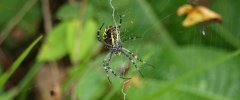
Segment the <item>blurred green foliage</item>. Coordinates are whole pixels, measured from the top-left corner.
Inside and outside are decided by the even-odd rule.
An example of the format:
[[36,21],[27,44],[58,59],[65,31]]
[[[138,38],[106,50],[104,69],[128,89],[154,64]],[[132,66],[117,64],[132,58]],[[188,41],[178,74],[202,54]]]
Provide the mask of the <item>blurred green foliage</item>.
[[[130,88],[125,91],[127,99],[132,100],[240,100],[240,58],[239,54],[240,42],[240,13],[237,13],[237,10],[240,5],[240,1],[232,0],[212,0],[209,8],[219,13],[223,18],[223,24],[217,24],[213,23],[207,25],[205,37],[201,32],[202,25],[197,25],[191,28],[185,28],[180,25],[185,17],[177,17],[176,12],[179,7],[188,2],[180,0],[113,0],[113,4],[116,10],[115,17],[118,22],[118,15],[125,15],[121,29],[121,34],[122,38],[130,36],[138,36],[142,38],[135,40],[126,42],[122,45],[155,66],[154,68],[138,63],[139,66],[144,74],[144,79],[139,76],[135,68],[131,68],[127,75],[129,77],[139,77],[140,87],[135,84],[130,84]],[[80,3],[66,4],[60,7],[54,17],[58,18],[60,21],[46,36],[38,55],[37,59],[32,68],[20,83],[18,87],[8,91],[4,91],[0,86],[0,100],[11,99],[17,95],[23,100],[30,94],[29,88],[33,88],[31,84],[33,77],[43,62],[54,61],[58,60],[69,54],[72,66],[68,71],[69,76],[62,86],[62,91],[67,92],[71,87],[73,82],[76,85],[72,93],[63,99],[68,99],[75,97],[81,100],[118,100],[123,99],[122,88],[123,80],[111,76],[112,85],[109,85],[108,81],[102,67],[102,62],[107,52],[102,53],[96,56],[99,52],[101,48],[101,43],[96,41],[96,33],[99,27],[105,22],[105,27],[114,24],[112,17],[112,9],[109,4],[109,0],[89,0],[85,5]],[[0,19],[0,29],[11,19],[27,0],[9,0],[0,2],[0,12],[2,16]],[[24,18],[19,24],[25,30],[34,29],[28,33],[36,31],[35,25],[40,18],[40,9],[38,2],[29,13]],[[126,63],[130,64],[127,58],[123,56],[114,56],[110,63],[110,67],[117,71],[122,66]],[[3,97],[6,95],[10,97]],[[31,23],[35,23],[33,26]]]
[[[40,16],[40,9],[39,4],[36,4],[37,0],[10,0],[12,1],[5,0],[1,0],[0,9],[0,13],[1,17],[0,21],[1,37],[2,40],[0,42],[4,41],[5,39],[6,38],[7,38],[5,42],[7,45],[5,46],[11,47],[9,48],[16,49],[13,47],[17,47],[19,43],[18,42],[18,41],[14,39],[10,36],[7,35],[14,30],[10,30],[13,29],[20,29],[23,33],[24,34],[23,37],[24,41],[26,41],[37,31],[38,23],[41,17]],[[16,23],[16,27],[15,25]]]

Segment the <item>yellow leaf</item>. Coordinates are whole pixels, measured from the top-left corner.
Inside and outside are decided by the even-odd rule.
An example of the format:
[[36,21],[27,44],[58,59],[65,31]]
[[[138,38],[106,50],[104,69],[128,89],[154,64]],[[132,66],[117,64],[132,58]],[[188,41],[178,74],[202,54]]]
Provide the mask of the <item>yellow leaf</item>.
[[188,4],[182,6],[178,9],[177,13],[178,15],[182,15],[187,14],[187,15],[186,19],[182,23],[184,27],[189,27],[202,22],[213,21],[221,21],[222,19],[222,17],[218,14],[215,12],[211,10],[210,10],[204,6],[199,6],[193,7],[192,5]]

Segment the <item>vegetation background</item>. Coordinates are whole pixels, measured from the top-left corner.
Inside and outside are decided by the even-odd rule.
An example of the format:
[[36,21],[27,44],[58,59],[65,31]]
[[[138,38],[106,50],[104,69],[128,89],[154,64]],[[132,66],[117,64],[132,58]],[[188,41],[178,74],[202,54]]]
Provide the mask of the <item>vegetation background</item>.
[[[96,38],[96,32],[104,22],[105,24],[104,28],[114,24],[112,16],[112,10],[109,0],[0,0],[0,47],[0,100],[62,100],[121,100],[125,98],[128,100],[234,100],[240,100],[240,49],[240,14],[238,11],[240,4],[240,0],[195,0],[199,3],[204,2],[208,8],[220,14],[223,18],[223,23],[219,24],[214,23],[206,24],[201,24],[188,28],[184,28],[181,24],[185,17],[180,17],[176,15],[176,11],[180,6],[190,2],[187,0],[112,0],[115,10],[115,18],[118,23],[119,15],[125,15],[121,30],[121,36],[124,38],[135,36],[140,38],[124,42],[123,46],[127,48],[154,66],[153,68],[140,63],[137,63],[144,75],[142,78],[126,57],[122,56],[114,56],[109,66],[119,73],[123,73],[127,77],[131,77],[131,80],[124,80],[111,76],[112,85],[109,83],[102,67],[102,62],[108,51],[103,46]],[[205,31],[207,35],[202,35],[202,31]],[[128,69],[124,73],[123,69]]]

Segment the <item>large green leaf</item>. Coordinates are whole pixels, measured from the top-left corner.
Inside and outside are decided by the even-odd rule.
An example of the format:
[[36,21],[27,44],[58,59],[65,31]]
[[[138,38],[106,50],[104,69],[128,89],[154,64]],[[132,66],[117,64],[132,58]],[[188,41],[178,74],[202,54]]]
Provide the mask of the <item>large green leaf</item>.
[[[165,76],[164,80],[145,80],[140,88],[132,87],[128,92],[128,98],[135,100],[142,100],[147,99],[156,100],[163,99],[180,100],[185,99],[183,100],[192,99],[203,100],[207,99],[214,100],[230,100],[234,99],[235,100],[240,99],[238,94],[240,89],[239,81],[240,83],[240,76],[238,72],[240,71],[239,67],[238,67],[240,59],[239,57],[240,51],[235,52],[230,54],[222,51],[209,49],[199,48],[198,49],[194,48],[185,48],[180,50],[182,54],[182,58],[187,55],[188,57],[181,61],[186,61],[185,65],[189,68],[183,68],[177,65],[170,65],[169,64],[167,68],[159,67],[163,69],[156,69],[161,70],[169,73],[161,74],[163,78]],[[151,74],[160,74],[159,71],[154,70]],[[143,94],[145,98],[141,98]],[[172,60],[171,58],[167,60]],[[144,91],[148,91],[147,93]]]
[[40,52],[38,56],[38,60],[41,61],[53,61],[59,59],[68,53],[67,51],[66,38],[67,34],[66,31],[68,24],[68,22],[65,22],[61,23],[48,33],[47,38],[45,40],[44,44],[43,44]]
[[67,42],[69,50],[71,61],[72,59],[72,62],[76,63],[83,59],[84,59],[89,52],[93,46],[94,43],[96,39],[96,34],[97,28],[96,23],[92,20],[90,19],[86,21],[86,22],[82,28],[81,28],[79,20],[75,20],[71,21],[68,27],[68,28],[67,32],[69,33],[67,37]]
[[57,16],[58,18],[63,20],[60,24],[51,31],[47,37],[46,42],[45,42],[39,55],[39,60],[42,61],[50,61],[58,59],[62,57],[67,54],[71,55],[70,56],[71,61],[76,64],[78,62],[83,59],[85,59],[84,57],[88,54],[89,54],[95,40],[97,28],[96,22],[91,19],[86,19],[86,21],[79,18],[80,13],[80,9],[79,4],[75,4],[65,5],[58,11]]
[[40,61],[50,61],[58,59],[62,57],[67,54],[70,54],[70,57],[73,63],[74,61],[75,63],[81,59],[85,58],[84,57],[89,51],[93,45],[93,44],[95,40],[95,34],[97,30],[97,28],[95,22],[92,20],[88,20],[81,30],[80,27],[80,20],[77,19],[73,20],[68,20],[63,22],[58,26],[51,31],[47,37],[47,38],[40,52],[38,59]]
[[[103,75],[100,71],[96,70],[96,68],[89,66],[88,67],[86,71],[85,69],[85,72],[78,77],[82,78],[80,80],[76,82],[76,88],[74,89],[75,93],[71,95],[75,96],[80,99],[87,100],[91,100],[100,98],[104,93],[104,91],[106,91],[105,87],[102,86],[107,82],[103,80],[104,78],[104,76],[101,76],[99,75]],[[95,77],[98,76],[99,76],[101,77]]]

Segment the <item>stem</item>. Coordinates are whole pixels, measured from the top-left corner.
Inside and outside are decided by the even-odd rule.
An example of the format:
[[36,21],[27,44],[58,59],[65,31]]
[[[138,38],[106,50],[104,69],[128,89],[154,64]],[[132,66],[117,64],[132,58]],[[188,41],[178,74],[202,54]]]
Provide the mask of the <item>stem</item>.
[[52,28],[52,24],[51,15],[49,4],[50,6],[49,1],[50,0],[41,0],[42,6],[42,10],[44,22],[44,26],[45,32],[49,32]]

